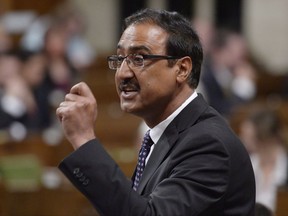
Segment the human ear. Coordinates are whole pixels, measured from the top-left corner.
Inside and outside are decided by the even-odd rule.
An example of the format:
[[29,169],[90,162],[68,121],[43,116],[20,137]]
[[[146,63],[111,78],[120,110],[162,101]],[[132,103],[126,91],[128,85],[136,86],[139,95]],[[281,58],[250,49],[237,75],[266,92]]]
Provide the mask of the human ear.
[[178,60],[177,64],[178,68],[177,75],[177,80],[179,83],[186,82],[191,72],[192,68],[192,61],[190,57],[186,56]]

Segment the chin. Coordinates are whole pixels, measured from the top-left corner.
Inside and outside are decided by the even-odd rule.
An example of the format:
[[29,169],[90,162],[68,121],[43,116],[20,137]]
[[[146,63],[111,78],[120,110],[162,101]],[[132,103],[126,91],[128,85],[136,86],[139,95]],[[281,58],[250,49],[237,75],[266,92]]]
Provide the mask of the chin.
[[120,106],[122,111],[123,111],[127,113],[133,113],[133,109],[134,110],[131,106],[129,106],[126,104],[121,103]]
[[141,116],[140,112],[141,113],[142,113],[140,108],[139,110],[137,107],[129,105],[129,106],[126,104],[121,104],[120,106],[122,111],[124,112],[138,116]]

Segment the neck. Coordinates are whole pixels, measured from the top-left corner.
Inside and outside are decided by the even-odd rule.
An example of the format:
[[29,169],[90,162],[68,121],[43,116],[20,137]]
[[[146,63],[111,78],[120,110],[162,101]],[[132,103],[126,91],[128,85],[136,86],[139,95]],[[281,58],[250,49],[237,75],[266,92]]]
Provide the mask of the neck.
[[159,110],[159,112],[154,112],[153,114],[143,118],[147,125],[151,128],[153,128],[154,127],[167,118],[181,106],[194,92],[195,90],[188,87],[185,91],[181,91],[178,95],[174,97],[174,100],[171,100],[165,108],[165,110]]

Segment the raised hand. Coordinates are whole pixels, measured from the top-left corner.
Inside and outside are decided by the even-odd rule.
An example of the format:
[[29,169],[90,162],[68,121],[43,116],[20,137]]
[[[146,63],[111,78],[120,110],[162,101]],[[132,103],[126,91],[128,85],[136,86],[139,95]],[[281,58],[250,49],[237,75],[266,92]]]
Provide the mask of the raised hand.
[[86,83],[80,82],[72,87],[69,93],[65,96],[65,100],[60,104],[56,111],[56,114],[59,119],[61,123],[66,137],[71,144],[76,149],[88,141],[95,138],[94,126],[97,116],[97,103],[95,98],[92,92]]

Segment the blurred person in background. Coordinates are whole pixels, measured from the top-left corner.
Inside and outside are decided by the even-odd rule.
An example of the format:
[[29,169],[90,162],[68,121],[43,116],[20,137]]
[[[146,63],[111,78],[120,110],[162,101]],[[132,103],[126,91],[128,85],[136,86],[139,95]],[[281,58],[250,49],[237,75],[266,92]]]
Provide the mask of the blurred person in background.
[[87,23],[83,14],[72,5],[67,3],[62,5],[56,10],[55,14],[56,18],[56,22],[60,23],[60,24],[66,32],[68,39],[67,37],[68,42],[66,51],[67,53],[67,57],[76,69],[80,71],[85,71],[85,69],[91,65],[95,59],[96,55],[95,49],[89,43],[85,37],[87,27]]
[[287,144],[283,138],[283,126],[280,118],[275,110],[263,106],[252,110],[246,119],[240,124],[240,136],[250,155],[255,174],[256,182],[256,202],[260,203],[266,206],[274,212],[277,200],[277,189],[281,186],[287,185],[288,179],[288,169]]
[[20,139],[24,138],[26,134],[26,129],[25,124],[27,117],[33,113],[36,108],[36,104],[33,95],[28,86],[21,76],[21,71],[22,63],[17,55],[11,54],[1,54],[0,57],[0,103],[0,113],[1,117],[0,126],[3,129],[7,129],[13,132],[13,126],[17,125],[17,126],[21,131],[11,134],[12,138],[16,136]]
[[41,131],[50,127],[54,124],[55,115],[54,115],[56,107],[78,78],[79,74],[69,59],[68,60],[66,50],[68,42],[68,35],[61,25],[56,23],[49,28],[45,34],[44,39],[43,50],[36,52],[28,52],[27,50],[22,52],[23,67],[22,68],[22,76],[32,92],[37,105],[37,109],[26,122],[28,128],[32,130]]
[[13,48],[13,44],[12,39],[8,33],[6,31],[4,27],[0,25],[0,53],[6,53],[12,50]]
[[86,39],[85,36],[86,27],[87,25],[83,15],[69,2],[65,2],[59,5],[55,10],[49,14],[38,16],[36,18],[31,24],[27,30],[23,35],[20,41],[21,48],[26,51],[31,52],[38,52],[45,49],[45,38],[49,31],[57,26],[66,35],[65,48],[64,52],[68,61],[70,61],[71,65],[79,71],[83,71],[92,64],[95,59],[96,52]]
[[49,103],[49,89],[45,87],[46,70],[45,69],[47,64],[45,56],[41,53],[26,53],[22,58],[23,65],[22,66],[21,74],[24,80],[31,91],[33,95],[35,102],[37,105],[35,112],[30,115],[25,124],[29,130],[34,131],[40,131],[50,126],[51,124],[51,115],[52,111],[51,106]]
[[247,60],[248,51],[246,42],[241,34],[228,30],[221,29],[216,31],[215,35],[211,40],[211,47],[209,48],[209,52],[203,65],[202,70],[203,71],[199,87],[198,88],[199,92],[203,94],[209,104],[226,117],[228,117],[235,106],[252,100],[256,93],[256,87],[255,82],[256,76],[256,72],[252,66]]
[[66,93],[69,90],[77,75],[77,70],[73,66],[72,62],[67,58],[66,47],[67,49],[68,40],[66,32],[61,26],[55,25],[50,28],[46,33],[44,40],[44,47],[42,51],[46,59],[46,81],[50,86],[50,88],[56,88]]

